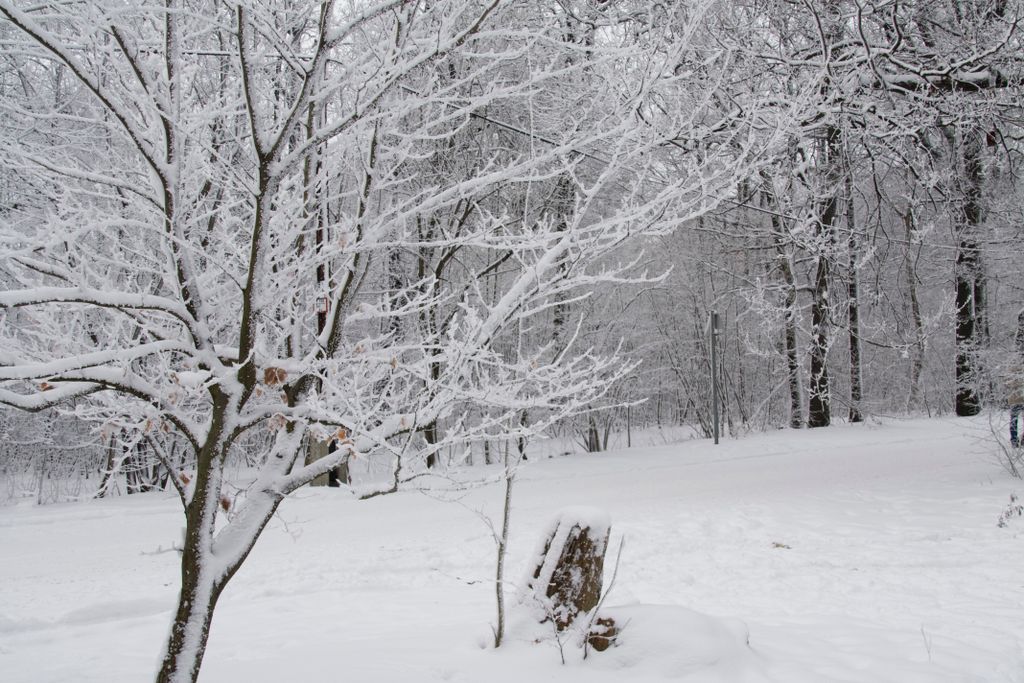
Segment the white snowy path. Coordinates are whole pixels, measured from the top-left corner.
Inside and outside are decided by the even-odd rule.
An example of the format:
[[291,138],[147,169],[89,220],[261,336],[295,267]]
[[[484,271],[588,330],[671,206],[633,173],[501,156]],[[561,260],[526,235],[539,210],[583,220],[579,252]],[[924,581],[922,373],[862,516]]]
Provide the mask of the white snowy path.
[[[609,605],[641,603],[681,606],[727,620],[705,622],[713,628],[741,619],[750,631],[750,652],[714,634],[704,664],[692,655],[704,623],[672,621],[681,611],[637,611],[637,623],[626,626],[621,647],[562,667],[555,647],[515,641],[499,652],[485,648],[493,615],[493,544],[475,509],[497,517],[502,492],[496,487],[471,491],[455,504],[412,491],[359,503],[334,490],[305,490],[285,505],[220,601],[201,679],[207,683],[242,681],[656,681],[827,681],[867,683],[1024,682],[1024,518],[1001,530],[995,525],[1012,492],[1024,493],[1024,483],[1009,479],[988,452],[986,422],[945,418],[759,435],[714,446],[705,441],[530,463],[515,492],[510,578],[518,581],[541,526],[563,504],[607,508],[613,521],[613,550],[625,535],[622,563]],[[176,596],[176,553],[153,553],[180,535],[180,513],[172,496],[150,495],[45,507],[22,505],[0,509],[0,681],[41,683],[61,681],[130,682],[151,680]]]

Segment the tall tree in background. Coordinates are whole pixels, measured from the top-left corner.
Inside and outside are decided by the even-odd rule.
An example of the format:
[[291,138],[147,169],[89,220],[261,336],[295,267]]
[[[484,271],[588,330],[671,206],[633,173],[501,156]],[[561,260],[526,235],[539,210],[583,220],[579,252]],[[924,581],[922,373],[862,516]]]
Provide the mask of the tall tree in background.
[[1020,65],[1014,55],[1019,53],[1021,4],[1007,0],[951,0],[937,3],[914,2],[886,13],[877,7],[879,37],[887,39],[892,49],[880,51],[866,39],[863,44],[866,49],[876,48],[877,59],[871,62],[882,88],[928,109],[928,114],[950,143],[950,155],[956,174],[952,187],[951,220],[956,241],[954,272],[955,287],[955,363],[956,394],[954,404],[956,415],[977,415],[982,403],[980,353],[987,335],[986,278],[978,244],[984,240],[985,209],[983,205],[985,129],[993,124],[989,116],[1002,91],[1020,80]]

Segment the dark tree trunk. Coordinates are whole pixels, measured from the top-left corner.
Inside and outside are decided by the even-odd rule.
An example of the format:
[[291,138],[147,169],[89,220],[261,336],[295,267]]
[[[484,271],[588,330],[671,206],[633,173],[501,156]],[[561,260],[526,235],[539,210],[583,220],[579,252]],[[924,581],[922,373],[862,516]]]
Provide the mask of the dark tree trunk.
[[484,464],[489,465],[493,464],[493,459],[491,454],[492,448],[490,441],[485,439],[483,443]]
[[828,335],[828,309],[829,301],[827,287],[829,276],[829,259],[823,254],[818,257],[812,304],[812,318],[810,368],[810,382],[808,412],[808,426],[812,428],[826,426],[831,424],[830,403],[830,382],[827,365]]
[[855,209],[852,191],[852,175],[847,167],[845,184],[846,188],[847,214],[846,219],[849,232],[848,279],[847,293],[848,301],[849,344],[850,356],[850,402],[848,418],[851,423],[863,422],[863,416],[861,411],[862,393],[862,371],[859,326],[859,304],[857,259],[859,250],[855,224]]
[[[524,435],[520,434],[516,441],[516,445],[519,457],[521,461],[525,461],[527,459],[526,450],[527,441]],[[529,415],[527,409],[524,409],[520,412],[519,417],[520,427],[523,428],[529,424]]]
[[587,419],[587,424],[584,433],[584,443],[586,451],[592,453],[601,452],[602,449],[600,436],[597,423],[593,415],[589,415]]
[[439,461],[437,451],[433,447],[438,443],[439,439],[437,421],[435,420],[423,428],[423,434],[425,442],[431,447],[426,458],[426,463],[427,467],[433,469],[438,465]]
[[[570,177],[562,174],[557,180],[552,201],[552,220],[557,221],[558,232],[564,232],[569,230],[575,199],[575,188]],[[552,329],[553,348],[556,356],[562,352],[564,344],[563,335],[569,315],[569,304],[565,302],[566,295],[559,293],[556,297],[556,302],[553,308]],[[562,258],[558,266],[559,271],[563,276],[567,275],[568,265],[566,259]]]
[[[221,593],[244,561],[283,498],[282,492],[250,490],[248,497],[227,528],[221,528],[220,534],[231,531],[230,525],[240,525],[216,557],[213,552],[217,515],[222,507],[227,508],[221,494],[224,461],[230,437],[225,431],[228,398],[214,390],[212,418],[207,440],[197,454],[193,494],[185,509],[186,525],[181,561],[181,587],[176,611],[156,679],[156,683],[195,683],[204,657],[214,610]],[[289,447],[294,449],[287,456],[293,460],[298,457],[302,439],[296,438]]]
[[1017,321],[1017,326],[1015,336],[1015,349],[1018,354],[1024,355],[1024,308],[1018,312]]
[[958,416],[971,416],[980,413],[981,401],[978,386],[979,373],[977,351],[980,345],[984,315],[984,279],[981,271],[978,238],[979,227],[983,220],[981,197],[983,178],[981,133],[976,128],[967,133],[963,142],[964,168],[964,202],[957,231],[957,248],[954,272],[956,285],[956,337],[955,370],[956,382],[955,411]]
[[223,586],[219,586],[204,572],[201,548],[205,547],[205,543],[194,538],[194,533],[189,533],[182,555],[182,585],[174,620],[162,663],[156,679],[156,683],[194,683],[197,679],[199,670],[204,656],[214,609]]
[[801,402],[799,369],[800,371],[797,342],[796,309],[796,300],[797,296],[795,284],[787,291],[786,300],[785,329],[785,340],[787,371],[789,387],[790,407],[790,428],[799,429],[803,427],[802,407]]
[[838,210],[838,194],[841,188],[837,176],[842,149],[840,129],[835,125],[828,125],[825,130],[824,148],[823,152],[827,195],[819,207],[816,231],[818,242],[817,266],[812,290],[812,318],[810,364],[810,383],[808,417],[808,427],[828,426],[831,422],[830,397],[830,383],[826,357],[829,346],[829,310],[830,300],[828,288],[830,277],[830,251]]
[[224,447],[224,415],[227,399],[222,395],[215,398],[212,421],[207,441],[197,454],[197,465],[192,498],[186,507],[186,528],[181,560],[181,586],[177,608],[156,682],[161,683],[192,683],[196,681],[206,648],[213,612],[219,596],[232,572],[217,572],[213,566],[212,544],[218,505],[220,501],[221,471]]
[[956,342],[955,368],[956,384],[955,411],[958,416],[969,416],[978,414],[980,410],[980,402],[975,383],[974,351],[975,333],[974,292],[970,275],[965,275],[977,262],[977,247],[974,242],[961,236],[958,246],[956,261]]
[[[351,481],[348,458],[346,457],[339,465],[328,473],[328,487],[340,487],[343,485],[349,485]],[[334,453],[337,449],[337,443],[333,439],[328,446],[328,454]]]

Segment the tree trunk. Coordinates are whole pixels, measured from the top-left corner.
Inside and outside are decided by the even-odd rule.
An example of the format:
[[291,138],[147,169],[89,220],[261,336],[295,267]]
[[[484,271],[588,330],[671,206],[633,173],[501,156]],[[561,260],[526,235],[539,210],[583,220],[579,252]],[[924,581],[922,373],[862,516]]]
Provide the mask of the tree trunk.
[[233,572],[229,570],[216,571],[212,551],[213,540],[220,497],[224,451],[227,445],[223,436],[228,397],[215,391],[211,423],[206,442],[197,454],[197,466],[192,497],[186,506],[186,528],[181,560],[181,586],[177,608],[157,678],[157,683],[195,683],[205,651],[213,612],[220,593]]
[[778,203],[769,189],[767,176],[763,176],[766,180],[764,195],[767,205],[773,209],[771,216],[772,227],[775,234],[775,245],[780,270],[785,284],[784,315],[784,339],[790,404],[789,415],[789,427],[796,429],[803,427],[800,386],[800,368],[797,341],[797,287],[791,263],[782,238],[783,230]]
[[818,240],[817,264],[812,293],[812,315],[808,427],[828,426],[831,422],[830,399],[830,383],[826,357],[829,345],[829,310],[830,248],[838,211],[838,195],[840,185],[836,176],[842,151],[840,129],[835,125],[830,125],[825,128],[824,151],[824,164],[827,195],[819,208],[816,229]]
[[426,464],[429,469],[435,469],[439,463],[437,449],[433,447],[438,443],[439,439],[437,420],[433,420],[423,428],[423,434],[425,442],[432,447],[426,457]]
[[[556,182],[551,210],[553,214],[551,220],[557,221],[557,232],[564,232],[570,229],[571,217],[575,200],[575,188],[570,177],[563,174]],[[558,293],[555,298],[552,317],[552,348],[556,359],[564,349],[565,342],[563,335],[569,316],[569,305],[565,300],[567,296],[563,293]],[[565,275],[568,270],[568,264],[565,258],[561,258],[558,266],[559,272]]]
[[106,445],[106,462],[101,481],[96,494],[96,498],[104,498],[107,494],[114,483],[115,471],[118,460],[115,456],[117,445],[116,431],[109,438]]
[[923,369],[925,348],[924,343],[924,326],[917,286],[918,279],[914,262],[910,255],[909,250],[915,239],[916,224],[913,207],[909,206],[904,216],[908,253],[906,263],[906,272],[915,337],[910,371],[910,385],[907,404],[909,410],[915,409],[920,402],[920,380]]
[[174,619],[161,666],[156,679],[157,683],[192,683],[196,681],[205,651],[214,609],[222,587],[217,587],[209,575],[209,570],[204,570],[202,556],[207,549],[204,544],[199,546],[190,539],[182,553],[182,586]]
[[810,382],[808,412],[808,426],[812,428],[826,426],[831,424],[830,405],[830,383],[827,364],[828,336],[828,298],[827,285],[829,277],[829,265],[827,257],[823,254],[818,257],[812,304],[812,324],[810,366]]
[[[156,681],[160,683],[195,683],[204,655],[215,606],[223,590],[249,554],[286,493],[265,487],[258,480],[227,526],[215,533],[218,511],[228,506],[221,496],[224,459],[228,438],[223,433],[225,398],[215,397],[212,424],[207,442],[198,454],[194,493],[186,508],[186,529],[181,561],[181,587],[177,608]],[[285,438],[285,451],[270,454],[269,458],[283,458],[281,462],[294,464],[302,450],[302,433]],[[214,554],[215,537],[218,553]]]
[[[328,487],[339,487],[351,484],[351,477],[349,467],[349,459],[346,457],[337,467],[328,472]],[[328,446],[328,454],[334,453],[337,449],[337,443],[333,439]]]
[[592,453],[601,452],[601,441],[597,423],[593,415],[588,415],[586,428],[584,432],[584,445],[587,452]]
[[1018,312],[1014,348],[1018,354],[1024,355],[1024,308]]
[[[516,438],[516,445],[518,456],[521,461],[525,461],[527,458],[526,453],[527,439],[522,433]],[[529,415],[527,409],[523,409],[519,414],[519,424],[520,428],[526,427],[529,423]]]
[[847,291],[848,301],[849,344],[850,360],[850,401],[848,417],[850,423],[863,422],[863,416],[860,408],[862,399],[862,373],[859,325],[858,272],[857,266],[858,244],[855,228],[855,209],[852,191],[852,175],[847,167],[845,182],[846,189],[847,213],[846,217],[849,234],[848,244],[849,248],[848,262],[849,266]]
[[[308,439],[308,441],[305,458],[305,464],[308,465],[328,455],[331,447],[331,442],[318,439],[311,434]],[[310,486],[318,487],[330,485],[330,474],[326,473],[315,478],[310,482]]]
[[984,280],[980,267],[980,258],[977,240],[979,227],[983,220],[981,194],[983,178],[981,132],[973,128],[967,133],[963,142],[964,168],[964,203],[957,229],[957,248],[955,265],[956,299],[955,373],[956,379],[955,411],[958,416],[970,416],[980,413],[981,403],[978,387],[977,351],[982,330],[980,323],[984,318]]
[[495,585],[497,616],[497,623],[494,634],[494,645],[497,649],[502,645],[504,638],[506,616],[504,596],[504,571],[509,534],[512,495],[515,476],[515,467],[509,462],[507,452],[504,472],[505,487],[501,533],[497,538],[497,553]]
[[790,427],[796,429],[803,428],[802,405],[800,387],[800,365],[798,352],[796,314],[797,292],[793,275],[786,256],[786,266],[784,272],[788,275],[785,305],[785,340],[786,358],[790,403]]
[[962,235],[958,244],[956,260],[956,339],[955,372],[956,382],[955,411],[958,416],[970,416],[978,414],[980,410],[980,401],[975,384],[974,348],[975,336],[974,291],[969,273],[977,261],[977,248],[973,241]]

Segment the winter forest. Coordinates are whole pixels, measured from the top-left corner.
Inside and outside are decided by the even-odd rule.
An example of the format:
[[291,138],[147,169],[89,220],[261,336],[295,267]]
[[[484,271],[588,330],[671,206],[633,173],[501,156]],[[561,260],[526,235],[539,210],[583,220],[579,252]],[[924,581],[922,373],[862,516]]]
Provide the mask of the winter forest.
[[[73,629],[28,643],[16,605],[42,599],[48,584],[18,584],[19,567],[81,534],[108,589],[133,595],[132,566],[147,566],[149,608],[112,607],[148,624],[131,643],[142,663],[94,680],[197,681],[205,655],[223,657],[248,641],[279,648],[272,623],[214,611],[220,599],[255,591],[256,573],[284,586],[376,552],[360,547],[387,534],[405,556],[368,562],[356,588],[383,566],[449,564],[459,579],[409,581],[419,597],[440,586],[433,617],[461,590],[478,595],[460,627],[484,629],[486,645],[455,656],[457,673],[377,674],[354,663],[358,680],[494,680],[557,676],[557,680],[1024,681],[1024,629],[981,605],[1024,606],[1014,492],[1024,461],[1007,431],[1008,408],[1024,404],[1024,185],[1024,26],[1021,0],[375,0],[0,0],[0,546],[19,549],[0,585],[0,679],[86,680],[73,673],[38,675],[23,664],[74,640]],[[981,635],[934,635],[923,618],[907,625],[914,655],[844,618],[860,641],[771,622],[791,602],[757,603],[798,572],[779,565],[745,601],[721,566],[761,566],[802,551],[783,537],[783,517],[825,548],[827,535],[903,552],[934,526],[949,547],[878,575],[897,597],[958,548],[973,562],[962,598]],[[703,580],[719,581],[714,600],[672,594],[657,546],[682,542],[660,524],[679,511],[678,529],[708,540]],[[333,643],[365,631],[355,588],[334,616],[295,622],[292,639],[330,630]],[[801,508],[784,469],[806,478],[811,495],[865,490],[845,508],[878,515],[865,531],[824,504]],[[292,661],[241,675],[219,658],[201,680],[336,680]],[[637,603],[674,603],[753,623],[743,627],[695,612],[641,611],[622,617],[598,616],[612,584]],[[627,668],[677,647],[665,631],[692,634],[717,654],[647,672]],[[838,673],[858,666],[790,652],[810,634],[876,662],[863,679]],[[992,622],[1010,643],[964,664]],[[693,488],[689,509],[651,492],[671,480]],[[408,632],[394,623],[382,658],[402,659]],[[531,589],[543,608],[533,627],[515,622]],[[608,495],[614,513],[561,505],[591,503],[584,493]],[[102,555],[133,539],[125,563],[101,565]],[[455,547],[477,534],[485,541],[463,561]],[[299,544],[318,556],[284,567]],[[719,479],[737,490],[733,498],[708,494]],[[735,532],[768,551],[727,545]],[[419,521],[437,507],[459,522]],[[538,554],[516,544],[532,542],[551,526]],[[563,589],[593,595],[560,606]],[[561,543],[572,568],[551,567]],[[372,531],[390,515],[401,531]],[[51,582],[85,574],[67,566]],[[525,586],[515,572],[536,560]],[[998,598],[971,591],[1002,584]],[[737,464],[770,451],[779,459]],[[913,501],[935,501],[931,517]]]

